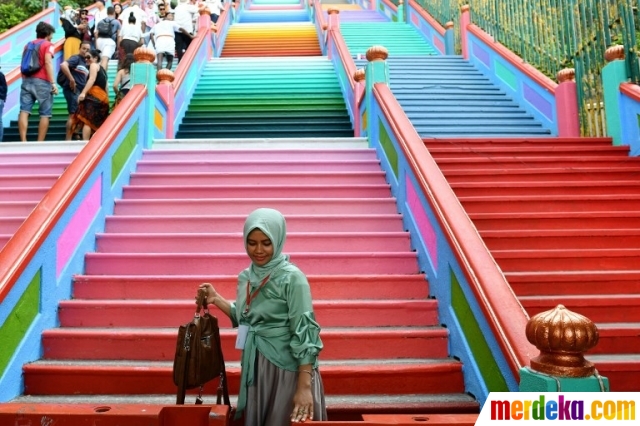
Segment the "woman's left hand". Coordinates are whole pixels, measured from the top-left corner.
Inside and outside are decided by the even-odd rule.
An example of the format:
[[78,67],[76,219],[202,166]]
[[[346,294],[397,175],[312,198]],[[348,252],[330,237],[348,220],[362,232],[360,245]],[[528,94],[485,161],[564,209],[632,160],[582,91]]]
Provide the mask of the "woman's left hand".
[[78,102],[82,102],[85,98],[85,95],[81,93],[78,97]]
[[291,416],[291,421],[296,423],[314,419],[313,418],[313,397],[311,387],[304,387],[298,386],[293,399],[294,407]]

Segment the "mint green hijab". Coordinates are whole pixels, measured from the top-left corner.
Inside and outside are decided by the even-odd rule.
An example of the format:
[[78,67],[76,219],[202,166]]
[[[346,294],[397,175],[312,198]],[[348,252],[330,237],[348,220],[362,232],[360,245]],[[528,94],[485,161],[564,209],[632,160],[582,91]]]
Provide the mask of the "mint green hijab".
[[247,239],[252,230],[259,229],[269,238],[273,245],[274,251],[271,261],[263,266],[257,266],[253,262],[249,268],[249,280],[252,286],[259,286],[262,280],[266,277],[278,269],[289,264],[289,256],[281,253],[286,239],[286,222],[284,217],[279,211],[268,208],[259,208],[251,213],[246,219],[243,232],[245,250],[247,250]]

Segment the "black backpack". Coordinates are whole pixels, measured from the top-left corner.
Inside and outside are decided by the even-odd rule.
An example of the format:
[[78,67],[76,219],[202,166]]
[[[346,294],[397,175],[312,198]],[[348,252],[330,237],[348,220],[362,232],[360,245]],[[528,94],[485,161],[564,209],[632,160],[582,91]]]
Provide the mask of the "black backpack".
[[39,41],[32,41],[27,44],[23,52],[21,63],[21,73],[26,76],[30,76],[34,74],[39,71],[42,67],[40,56],[40,46],[44,40]]
[[97,27],[98,37],[107,37],[112,38],[112,22],[115,20],[112,18],[106,18],[97,23]]

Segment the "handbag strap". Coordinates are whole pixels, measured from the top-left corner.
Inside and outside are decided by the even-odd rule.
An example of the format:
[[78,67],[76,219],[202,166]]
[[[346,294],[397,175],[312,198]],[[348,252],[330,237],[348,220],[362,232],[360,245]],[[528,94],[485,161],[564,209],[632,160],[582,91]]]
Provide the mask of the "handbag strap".
[[189,324],[185,333],[185,339],[182,343],[184,351],[184,356],[180,359],[183,359],[178,368],[182,370],[178,376],[176,404],[183,405],[185,400],[189,357],[191,349],[191,344],[189,340],[191,337],[191,324]]

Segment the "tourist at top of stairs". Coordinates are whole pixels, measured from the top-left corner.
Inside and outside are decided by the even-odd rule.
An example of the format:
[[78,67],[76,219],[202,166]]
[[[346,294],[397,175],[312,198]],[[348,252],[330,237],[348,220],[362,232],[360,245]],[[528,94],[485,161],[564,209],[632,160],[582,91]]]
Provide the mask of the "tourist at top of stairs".
[[327,420],[323,385],[318,369],[318,354],[322,349],[323,345],[319,335],[320,329],[314,315],[309,284],[304,273],[289,261],[289,256],[282,253],[286,235],[286,224],[284,216],[277,210],[259,207],[246,218],[243,233],[245,249],[252,264],[238,275],[236,302],[230,302],[222,297],[209,282],[201,284],[200,289],[206,291],[206,304],[213,304],[231,319],[233,326],[238,327],[237,349],[243,349],[240,391],[238,398],[236,419],[244,415],[245,426],[279,426],[309,420]]

